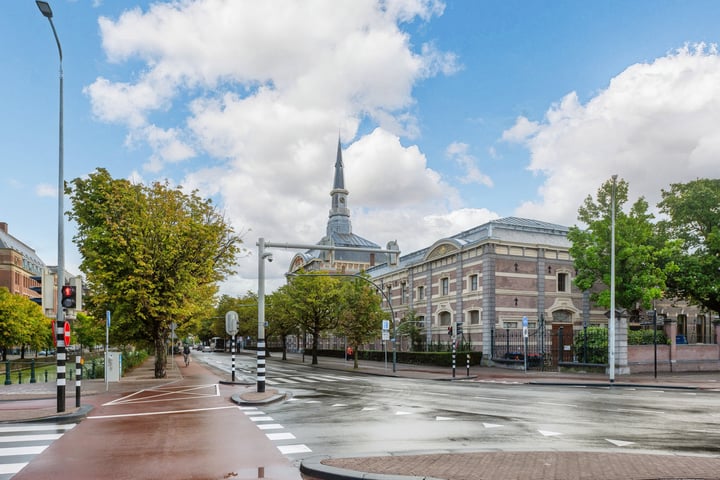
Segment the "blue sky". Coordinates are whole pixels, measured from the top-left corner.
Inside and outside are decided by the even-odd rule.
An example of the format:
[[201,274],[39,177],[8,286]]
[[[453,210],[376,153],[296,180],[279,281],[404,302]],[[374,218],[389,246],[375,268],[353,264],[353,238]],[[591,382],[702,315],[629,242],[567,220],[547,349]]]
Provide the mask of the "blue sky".
[[[202,0],[177,2],[50,0],[64,53],[65,179],[72,179],[104,166],[115,176],[146,182],[167,179],[213,198],[244,238],[248,251],[238,266],[238,274],[223,286],[224,293],[239,294],[256,289],[255,243],[260,236],[274,242],[315,243],[325,234],[338,133],[342,141],[354,232],[381,245],[395,238],[405,253],[494,218],[517,215],[572,226],[580,203],[614,173],[630,183],[630,197],[645,196],[653,206],[669,183],[716,176],[720,147],[720,58],[715,47],[720,38],[720,1],[564,1],[312,0],[240,1]],[[0,29],[1,92],[0,144],[3,172],[0,181],[0,220],[9,223],[9,232],[35,249],[48,265],[57,263],[58,54],[50,27],[32,0],[3,1]],[[293,252],[278,252],[268,272],[272,286],[280,284]],[[66,224],[66,266],[77,274],[80,259],[71,240],[75,227]]]

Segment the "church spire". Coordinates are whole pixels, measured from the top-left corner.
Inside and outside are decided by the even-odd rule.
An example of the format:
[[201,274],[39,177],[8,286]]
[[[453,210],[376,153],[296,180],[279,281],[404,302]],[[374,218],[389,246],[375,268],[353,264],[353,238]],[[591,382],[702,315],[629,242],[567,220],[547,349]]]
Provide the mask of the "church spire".
[[348,234],[352,233],[350,218],[350,213],[347,207],[347,197],[349,193],[345,188],[342,153],[340,139],[338,136],[338,143],[336,160],[335,165],[333,188],[330,194],[332,199],[327,228],[327,236],[332,236],[333,233],[344,234]]

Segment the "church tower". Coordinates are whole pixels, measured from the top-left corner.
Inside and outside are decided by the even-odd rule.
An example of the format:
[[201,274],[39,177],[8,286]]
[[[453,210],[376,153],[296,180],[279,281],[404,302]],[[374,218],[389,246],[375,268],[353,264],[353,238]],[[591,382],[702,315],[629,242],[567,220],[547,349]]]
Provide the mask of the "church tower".
[[[330,192],[331,202],[325,236],[316,245],[331,245],[343,247],[360,247],[380,250],[380,246],[353,233],[350,218],[350,211],[347,204],[347,198],[350,192],[345,188],[344,173],[344,167],[340,139],[338,138],[333,185]],[[290,273],[303,269],[307,271],[321,270],[339,273],[357,273],[374,265],[386,262],[386,255],[382,253],[367,252],[308,250],[293,257],[289,270]]]
[[350,218],[350,212],[347,206],[347,197],[349,193],[345,188],[344,183],[344,177],[342,153],[340,139],[338,138],[337,154],[336,158],[333,188],[330,193],[331,199],[331,208],[329,212],[329,219],[327,224],[326,235],[331,237],[333,233],[342,234],[351,234],[352,230]]

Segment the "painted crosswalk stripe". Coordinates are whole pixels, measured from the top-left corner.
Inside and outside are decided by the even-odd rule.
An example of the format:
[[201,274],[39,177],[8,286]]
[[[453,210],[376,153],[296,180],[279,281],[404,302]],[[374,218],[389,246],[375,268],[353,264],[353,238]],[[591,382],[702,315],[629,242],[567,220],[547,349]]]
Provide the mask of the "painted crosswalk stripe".
[[282,445],[277,447],[283,455],[298,453],[303,453],[312,452],[312,450],[302,443],[297,445]]
[[20,463],[0,464],[0,475],[4,475],[13,474],[17,473],[29,463],[26,462],[24,463]]
[[30,455],[36,455],[42,453],[46,449],[48,445],[41,445],[39,446],[16,447],[0,448],[0,456]]
[[284,440],[294,439],[296,438],[292,433],[286,432],[280,432],[276,433],[268,433],[266,434],[267,438],[273,441]]
[[37,441],[52,441],[58,439],[64,434],[62,433],[58,434],[46,434],[24,435],[20,435],[8,436],[0,437],[0,443],[22,442]]
[[0,433],[17,432],[45,431],[65,431],[74,428],[76,424],[65,424],[61,425],[45,424],[42,425],[38,424],[17,425],[9,426],[0,426]]

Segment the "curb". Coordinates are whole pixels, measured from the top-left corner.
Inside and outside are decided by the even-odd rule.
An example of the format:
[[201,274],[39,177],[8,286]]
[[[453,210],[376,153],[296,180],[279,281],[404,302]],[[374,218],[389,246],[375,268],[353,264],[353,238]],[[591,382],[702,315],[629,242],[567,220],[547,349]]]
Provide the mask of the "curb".
[[324,460],[332,458],[328,456],[314,456],[302,460],[299,469],[302,474],[306,475],[310,478],[320,480],[439,480],[434,477],[424,476],[425,477],[398,475],[370,473],[330,466],[320,463]]
[[700,390],[701,388],[696,386],[680,385],[659,385],[649,384],[627,383],[618,383],[582,382],[538,381],[531,381],[526,384],[541,386],[558,386],[581,387],[605,387],[632,388],[655,389],[693,390]]
[[34,423],[54,423],[63,424],[76,423],[86,418],[88,414],[94,407],[91,405],[82,405],[79,409],[71,413],[65,414],[60,414],[28,419],[2,421],[0,424],[11,424]]
[[265,405],[275,403],[287,399],[287,392],[280,392],[276,394],[269,397],[257,400],[247,400],[242,398],[242,394],[233,394],[231,397],[231,401],[239,405],[244,406],[252,406]]

